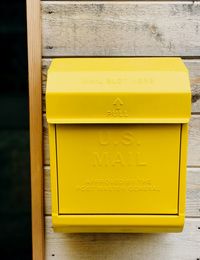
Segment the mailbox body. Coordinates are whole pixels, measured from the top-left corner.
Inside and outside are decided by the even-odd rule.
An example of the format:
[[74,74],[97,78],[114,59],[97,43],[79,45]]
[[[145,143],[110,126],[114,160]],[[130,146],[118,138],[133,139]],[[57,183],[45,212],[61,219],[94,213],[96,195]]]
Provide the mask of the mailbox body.
[[190,102],[191,98],[188,73],[180,58],[67,58],[65,59],[55,59],[51,64],[48,75],[46,101],[47,107],[47,118],[49,125],[49,131],[53,226],[55,231],[68,232],[179,232],[183,228],[185,211],[186,167],[188,123],[190,115]]

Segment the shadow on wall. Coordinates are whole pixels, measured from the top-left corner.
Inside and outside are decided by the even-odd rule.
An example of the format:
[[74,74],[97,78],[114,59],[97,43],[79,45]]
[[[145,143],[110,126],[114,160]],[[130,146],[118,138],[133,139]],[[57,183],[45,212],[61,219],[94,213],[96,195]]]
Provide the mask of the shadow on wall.
[[31,260],[31,239],[30,194],[29,152],[29,140],[28,117],[28,92],[27,69],[26,23],[25,0],[15,1],[1,1],[0,6],[1,13],[0,34],[1,61],[0,66],[1,81],[0,104],[0,196],[1,200],[0,215],[1,224],[0,241],[0,249],[1,255],[4,259],[27,260]]

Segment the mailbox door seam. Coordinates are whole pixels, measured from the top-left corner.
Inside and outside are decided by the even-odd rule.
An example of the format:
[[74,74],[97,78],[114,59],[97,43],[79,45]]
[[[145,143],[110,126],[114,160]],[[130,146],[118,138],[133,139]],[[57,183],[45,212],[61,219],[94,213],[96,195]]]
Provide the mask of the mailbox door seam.
[[180,203],[179,201],[180,197],[179,199],[180,193],[180,186],[181,170],[181,162],[182,146],[182,124],[180,124],[180,137],[179,152],[179,165],[178,180],[178,193],[177,208],[177,212],[179,216],[179,203]]
[[59,206],[59,200],[60,202],[59,197],[59,186],[58,171],[58,167],[59,169],[58,162],[58,156],[57,141],[57,126],[55,123],[55,138],[56,142],[55,143],[56,147],[55,151],[56,149],[56,155],[55,153],[56,159],[56,168],[57,182],[57,189],[58,193],[57,191],[58,195],[57,193],[58,207],[58,215],[60,211]]
[[166,216],[164,215],[173,216],[178,216],[179,214],[179,201],[180,183],[180,175],[181,153],[181,148],[182,130],[182,124],[179,124],[179,152],[178,150],[179,155],[178,158],[179,162],[179,166],[177,175],[178,179],[177,192],[177,212],[173,214],[174,213],[60,213],[59,204],[59,185],[58,172],[59,168],[58,163],[58,156],[57,131],[57,126],[55,123],[55,129],[56,147],[56,159],[57,177],[57,183],[58,197],[57,195],[58,203],[58,215],[63,216],[63,215],[67,215],[71,216],[72,215],[123,215],[121,216],[126,215],[145,215],[154,215]]

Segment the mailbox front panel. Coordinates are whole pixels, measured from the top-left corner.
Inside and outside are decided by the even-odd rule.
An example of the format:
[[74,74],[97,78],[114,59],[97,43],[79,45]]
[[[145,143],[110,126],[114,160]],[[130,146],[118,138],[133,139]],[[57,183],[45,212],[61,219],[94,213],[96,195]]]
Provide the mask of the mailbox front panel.
[[165,214],[174,215],[178,214],[180,157],[181,141],[181,124],[72,124],[55,125],[55,137],[56,143],[57,165],[58,205],[58,214],[62,215],[73,214],[160,214]]
[[146,232],[181,231],[184,224],[185,208],[188,125],[191,109],[191,94],[188,71],[183,62],[180,58],[134,58],[130,57],[118,58],[97,58],[70,58],[54,59],[48,71],[46,101],[46,115],[49,127],[52,204],[52,222],[55,231],[70,232]]

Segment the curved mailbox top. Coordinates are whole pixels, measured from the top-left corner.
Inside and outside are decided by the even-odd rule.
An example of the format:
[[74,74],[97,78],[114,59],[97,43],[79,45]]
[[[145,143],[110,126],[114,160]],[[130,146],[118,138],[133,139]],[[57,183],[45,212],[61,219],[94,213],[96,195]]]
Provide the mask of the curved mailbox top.
[[48,71],[46,97],[46,105],[47,121],[54,124],[87,123],[186,123],[189,121],[191,109],[191,95],[188,71],[183,62],[180,58],[101,58],[65,58],[53,60]]

